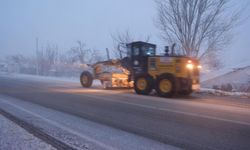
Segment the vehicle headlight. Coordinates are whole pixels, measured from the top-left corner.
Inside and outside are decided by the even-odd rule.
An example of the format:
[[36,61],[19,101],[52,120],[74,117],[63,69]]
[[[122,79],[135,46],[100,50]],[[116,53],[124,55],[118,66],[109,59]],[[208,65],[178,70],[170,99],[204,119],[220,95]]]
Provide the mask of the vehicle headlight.
[[191,70],[195,67],[194,66],[193,64],[187,64],[186,67],[187,68]]

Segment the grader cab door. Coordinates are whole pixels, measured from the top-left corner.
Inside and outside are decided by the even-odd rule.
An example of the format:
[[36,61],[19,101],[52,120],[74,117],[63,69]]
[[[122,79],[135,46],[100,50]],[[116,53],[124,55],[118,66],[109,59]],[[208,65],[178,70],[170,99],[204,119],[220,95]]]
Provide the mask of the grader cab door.
[[148,57],[151,56],[155,56],[156,50],[156,45],[144,42],[140,42],[139,40],[139,42],[135,42],[128,44],[127,43],[128,55],[130,62],[129,61],[131,68],[133,76],[134,75],[138,74],[147,73],[148,71]]

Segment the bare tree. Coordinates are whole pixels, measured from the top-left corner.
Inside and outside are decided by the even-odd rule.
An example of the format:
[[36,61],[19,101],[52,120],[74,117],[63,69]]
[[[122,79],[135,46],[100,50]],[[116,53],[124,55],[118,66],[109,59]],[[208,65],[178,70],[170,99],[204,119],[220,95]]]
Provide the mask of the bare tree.
[[89,57],[88,62],[91,63],[95,63],[99,61],[103,61],[104,59],[99,50],[93,49],[91,49],[88,55],[88,59]]
[[78,41],[77,40],[78,46],[71,48],[69,52],[68,51],[68,55],[69,55],[67,59],[70,60],[71,63],[80,62],[82,64],[90,64],[94,62],[99,61],[103,59],[101,55],[98,50],[94,50],[92,49],[86,48],[86,45],[82,43],[84,42]]
[[18,64],[20,67],[26,60],[26,59],[23,55],[19,54],[15,54],[17,55],[12,55],[8,57],[6,58],[8,58],[10,62]]
[[111,38],[113,39],[114,47],[113,49],[115,50],[113,51],[116,57],[120,58],[120,60],[123,56],[123,55],[127,53],[126,48],[126,44],[131,42],[135,39],[134,38],[129,31],[130,30],[126,30],[126,31],[122,33],[123,32],[118,32],[115,34],[111,34]]
[[72,57],[72,61],[81,61],[79,62],[83,64],[87,62],[87,56],[90,52],[90,49],[86,49],[85,47],[87,46],[82,42],[81,41],[77,41],[78,46],[74,47],[71,48],[69,52]]
[[[121,59],[122,58],[124,57],[122,56],[127,54],[126,44],[129,43],[133,42],[136,39],[134,35],[133,36],[129,30],[125,30],[124,32],[118,32],[115,34],[111,34],[111,38],[113,39],[114,47],[114,53],[116,56],[117,57]],[[149,41],[151,37],[149,35],[145,37],[142,40],[146,42],[150,42]]]
[[38,70],[38,74],[41,75],[47,75],[49,74],[49,70],[55,65],[57,60],[58,60],[58,49],[57,45],[55,45],[47,44],[47,45],[46,49],[41,48],[43,49],[37,51],[37,60],[38,66],[37,64]]
[[158,17],[156,21],[157,26],[161,32],[161,36],[163,40],[169,43],[176,43],[180,45],[183,54],[189,56],[196,57],[202,59],[207,56],[212,56],[210,55],[216,56],[216,53],[224,47],[228,42],[231,39],[228,34],[238,22],[240,15],[240,11],[230,9],[231,0],[156,0],[157,7],[158,13]]
[[7,56],[6,58],[9,70],[9,71],[14,72],[16,72],[21,73],[23,68],[24,68],[27,61],[27,60],[24,56],[20,54],[16,54],[16,55]]
[[58,49],[57,45],[51,46],[52,45],[47,45],[45,56],[47,60],[50,67],[56,64],[56,63],[58,59]]

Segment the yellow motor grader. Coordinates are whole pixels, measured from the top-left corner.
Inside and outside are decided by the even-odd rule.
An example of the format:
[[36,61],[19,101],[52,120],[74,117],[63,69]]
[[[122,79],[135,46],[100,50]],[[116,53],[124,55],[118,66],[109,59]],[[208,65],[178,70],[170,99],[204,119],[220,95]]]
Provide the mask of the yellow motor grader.
[[[199,74],[201,67],[197,59],[185,56],[175,55],[172,47],[172,51],[169,55],[168,51],[168,47],[166,47],[166,53],[163,55],[156,55],[156,45],[149,43],[139,41],[127,44],[127,57],[120,60],[111,60],[97,63],[92,66],[93,70],[92,73],[85,71],[81,74],[80,79],[81,83],[83,87],[91,87],[93,79],[99,79],[105,88],[122,87],[133,87],[137,94],[148,95],[153,90],[155,90],[159,96],[166,97],[171,97],[175,94],[187,95],[191,94],[195,90],[199,90]],[[108,66],[110,68],[105,70],[104,68]],[[117,71],[110,69],[114,67]]]

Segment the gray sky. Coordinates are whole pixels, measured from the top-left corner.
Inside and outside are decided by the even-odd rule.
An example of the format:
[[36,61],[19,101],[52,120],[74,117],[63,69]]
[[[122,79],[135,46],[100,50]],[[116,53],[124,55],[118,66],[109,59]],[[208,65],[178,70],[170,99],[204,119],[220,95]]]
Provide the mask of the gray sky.
[[[0,0],[0,51],[2,56],[18,53],[26,55],[34,55],[35,51],[35,38],[38,37],[40,46],[46,46],[47,43],[58,45],[61,51],[65,51],[76,45],[76,40],[81,40],[86,44],[88,48],[93,48],[103,50],[107,47],[111,49],[113,48],[113,42],[110,36],[110,34],[128,29],[139,39],[144,37],[147,35],[152,35],[151,42],[159,45],[163,45],[162,41],[158,38],[158,31],[154,25],[153,21],[156,16],[156,7],[153,0]],[[241,61],[245,61],[249,60],[250,52],[250,21],[248,21],[234,31],[234,38],[225,55],[226,57],[226,64],[232,64]],[[237,2],[246,2],[250,0],[242,0]],[[250,14],[250,10],[246,10],[248,14]]]

